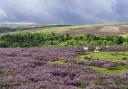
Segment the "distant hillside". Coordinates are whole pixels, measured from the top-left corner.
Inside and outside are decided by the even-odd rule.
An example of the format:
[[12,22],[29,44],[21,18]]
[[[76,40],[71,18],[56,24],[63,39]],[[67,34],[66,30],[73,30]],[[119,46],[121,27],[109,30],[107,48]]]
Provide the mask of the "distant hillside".
[[2,26],[1,24],[0,29],[0,34],[12,33],[21,32],[29,32],[46,33],[53,32],[59,34],[63,34],[67,33],[71,35],[86,34],[101,35],[117,35],[115,34],[119,35],[117,34],[122,35],[127,35],[128,33],[128,25],[126,24],[100,24],[98,25],[45,25],[47,26],[39,25],[6,25]]
[[63,33],[73,34],[71,35],[82,34],[86,34],[101,35],[119,35],[117,34],[122,35],[127,35],[128,33],[128,25],[126,24],[119,24],[107,25],[103,24],[105,25],[93,25],[85,26],[77,28],[73,28],[72,30],[68,30]]
[[44,25],[46,26],[42,25],[18,25],[14,24],[10,25],[9,23],[9,25],[5,24],[7,25],[4,24],[0,25],[0,32],[1,36],[2,34],[13,33],[19,32],[17,33],[22,32],[39,32],[43,30],[43,31],[47,31],[45,30],[50,31],[46,29],[52,28],[50,29],[54,28],[53,30],[53,32],[55,28],[59,28],[64,27],[73,26],[71,25]]

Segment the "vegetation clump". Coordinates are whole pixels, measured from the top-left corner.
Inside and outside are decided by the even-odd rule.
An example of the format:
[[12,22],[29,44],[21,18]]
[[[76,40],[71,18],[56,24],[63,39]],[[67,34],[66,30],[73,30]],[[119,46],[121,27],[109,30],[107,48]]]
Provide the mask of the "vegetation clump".
[[128,37],[118,36],[115,35],[111,36],[97,36],[88,34],[84,35],[71,36],[68,34],[63,34],[63,35],[52,33],[18,33],[16,34],[10,34],[4,35],[0,37],[0,47],[38,47],[47,46],[47,47],[49,46],[64,47],[79,46],[84,45],[93,46],[97,46],[114,45],[127,45],[128,43]]

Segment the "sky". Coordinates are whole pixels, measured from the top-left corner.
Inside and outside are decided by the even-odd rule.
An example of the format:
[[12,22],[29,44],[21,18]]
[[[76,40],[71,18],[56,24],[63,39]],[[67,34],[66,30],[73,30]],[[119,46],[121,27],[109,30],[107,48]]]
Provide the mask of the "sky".
[[0,23],[28,23],[47,24],[98,24],[117,23],[128,23],[128,0],[0,0]]

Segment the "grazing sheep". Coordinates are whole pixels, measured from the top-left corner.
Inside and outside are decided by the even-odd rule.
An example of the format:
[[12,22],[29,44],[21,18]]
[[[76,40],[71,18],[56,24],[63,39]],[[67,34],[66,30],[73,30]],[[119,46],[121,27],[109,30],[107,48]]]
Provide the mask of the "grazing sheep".
[[87,47],[83,47],[84,52],[85,51],[88,51],[90,49]]
[[100,47],[96,47],[95,50],[100,50],[101,48]]
[[106,46],[106,48],[109,48],[111,46]]

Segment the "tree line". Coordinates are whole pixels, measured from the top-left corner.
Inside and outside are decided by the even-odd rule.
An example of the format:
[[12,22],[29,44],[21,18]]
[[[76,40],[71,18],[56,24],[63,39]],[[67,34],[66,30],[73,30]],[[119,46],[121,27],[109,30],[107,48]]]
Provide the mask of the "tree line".
[[69,34],[65,34],[61,35],[53,33],[31,33],[27,32],[29,33],[23,33],[11,34],[7,34],[0,37],[0,47],[35,47],[52,46],[80,46],[84,45],[89,46],[98,46],[115,45],[127,45],[128,43],[128,37],[124,37],[116,35],[110,36],[97,36],[89,34],[82,35],[70,36]]

